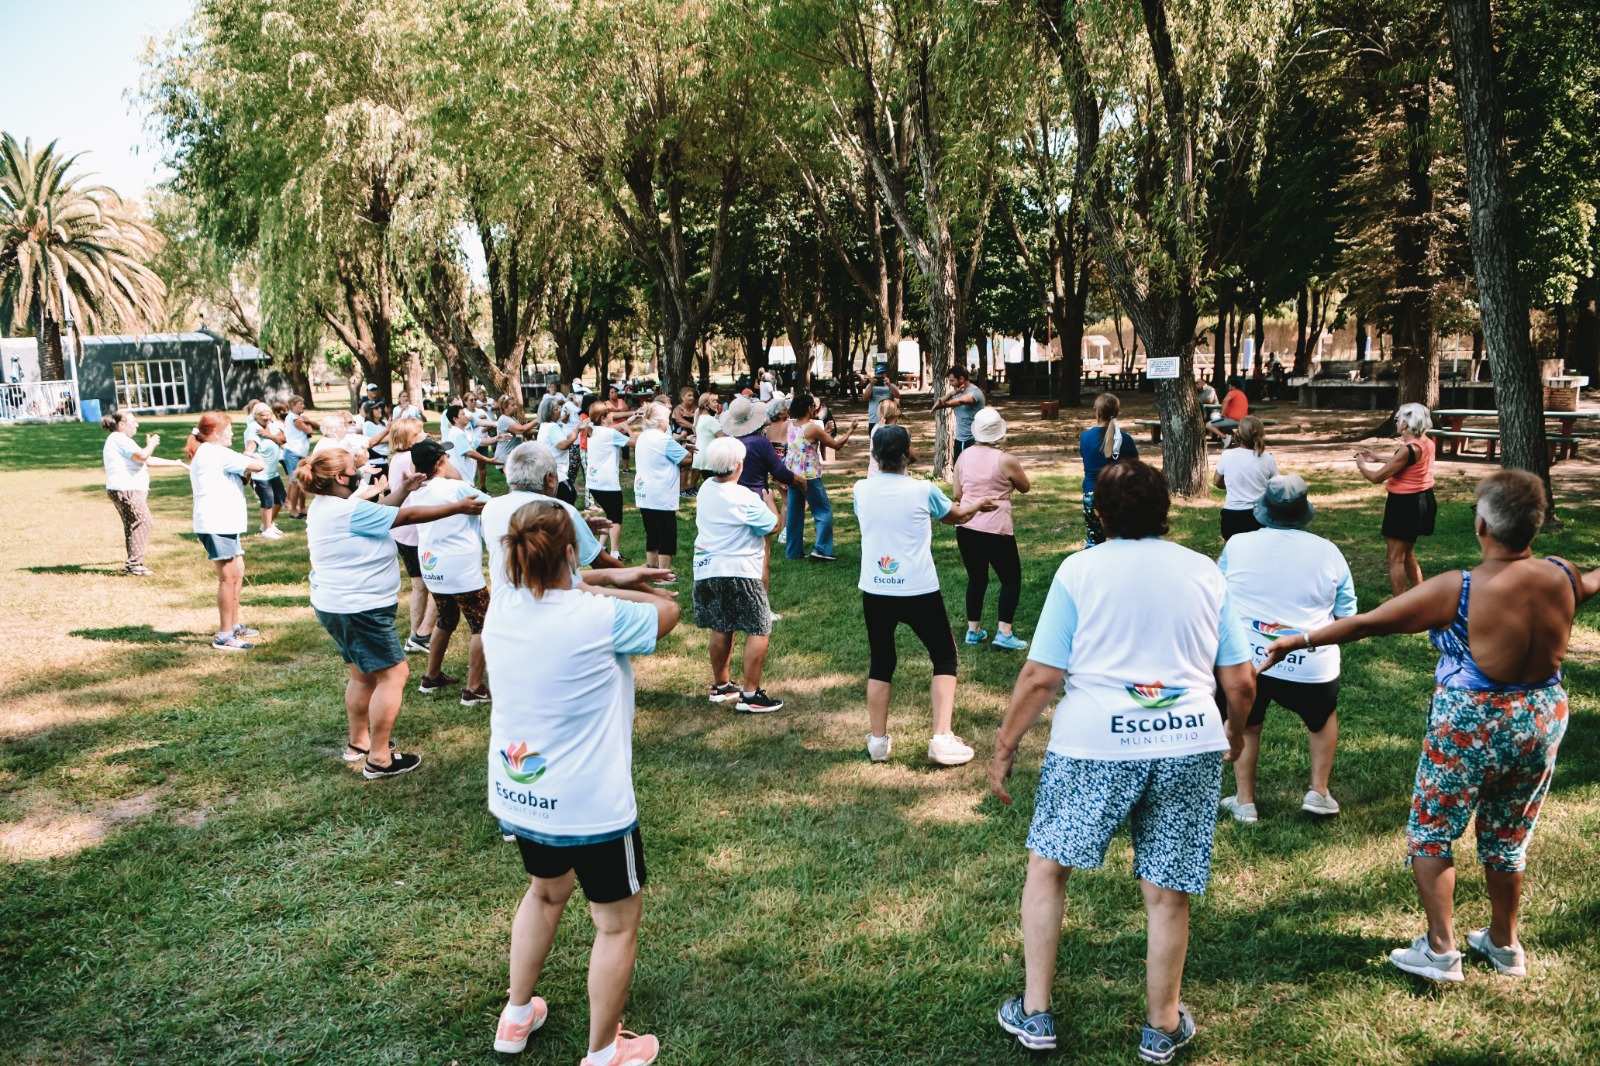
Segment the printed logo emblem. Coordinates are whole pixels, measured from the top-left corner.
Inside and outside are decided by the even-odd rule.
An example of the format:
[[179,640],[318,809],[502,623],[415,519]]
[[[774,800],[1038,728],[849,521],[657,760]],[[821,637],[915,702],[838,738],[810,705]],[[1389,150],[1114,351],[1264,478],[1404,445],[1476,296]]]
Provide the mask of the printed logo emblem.
[[420,565],[422,570],[431,572],[436,569],[440,558],[434,553],[430,551],[423,551],[420,555]]
[[1176,704],[1186,693],[1186,689],[1166,687],[1159,681],[1155,683],[1125,686],[1128,695],[1143,708],[1150,709],[1162,709]]
[[547,761],[537,753],[530,750],[525,742],[519,741],[500,752],[506,775],[519,784],[528,785],[533,783],[543,776],[547,768]]
[[883,555],[877,562],[877,566],[881,573],[885,575],[892,575],[896,573],[900,567],[900,562],[889,555]]
[[1284,637],[1300,635],[1302,631],[1281,623],[1257,620],[1252,620],[1251,625],[1255,632],[1275,640]]

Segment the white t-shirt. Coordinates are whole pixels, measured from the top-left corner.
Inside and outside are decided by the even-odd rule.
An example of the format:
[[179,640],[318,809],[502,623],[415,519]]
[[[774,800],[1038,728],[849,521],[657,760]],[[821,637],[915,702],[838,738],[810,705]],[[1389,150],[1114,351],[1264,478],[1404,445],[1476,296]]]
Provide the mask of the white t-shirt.
[[[496,441],[494,453],[495,458],[503,462],[514,448],[523,442],[514,436],[508,439]],[[496,420],[495,426],[497,435],[510,434],[515,421],[509,414],[500,414]]]
[[1028,656],[1033,661],[1067,671],[1066,693],[1055,712],[1048,750],[1067,757],[1106,760],[1142,760],[1228,750],[1223,715],[1216,706],[1214,667],[1250,661],[1250,647],[1229,599],[1227,581],[1210,559],[1170,541],[1148,538],[1139,540],[1113,539],[1065,558],[1053,578]]
[[264,468],[251,474],[252,480],[265,482],[282,475],[283,471],[281,464],[283,447],[270,437],[258,433],[254,438],[256,447],[253,456],[262,462]]
[[1233,447],[1225,450],[1218,459],[1217,472],[1224,480],[1227,494],[1223,506],[1227,510],[1251,510],[1265,493],[1267,482],[1279,473],[1275,458],[1269,452],[1258,455],[1249,447]]
[[103,461],[107,491],[148,491],[150,484],[150,474],[146,464],[131,457],[143,450],[141,446],[125,433],[118,431],[109,434],[103,447]]
[[527,589],[508,589],[493,596],[482,635],[490,685],[496,695],[491,713],[487,795],[490,812],[516,834],[545,843],[570,846],[612,840],[631,832],[638,819],[631,772],[635,691],[630,656],[654,651],[658,625],[655,607],[573,589],[551,590],[537,598]]
[[449,449],[449,458],[460,474],[463,481],[470,484],[476,479],[477,461],[467,456],[466,452],[478,450],[478,433],[470,426],[458,428],[452,425],[445,425],[441,432],[441,441]]
[[693,469],[706,470],[706,453],[720,432],[720,423],[717,417],[706,412],[701,412],[695,422],[695,440],[696,452],[692,463]]
[[286,421],[282,423],[282,429],[285,436],[284,450],[304,458],[309,452],[310,448],[310,435],[296,424],[300,416],[291,411]]
[[247,528],[247,514],[243,485],[249,459],[240,453],[217,443],[207,441],[200,444],[190,462],[190,477],[193,502],[193,530],[197,533],[234,536],[244,533]]
[[774,389],[772,381],[763,377],[759,384],[759,388],[758,395],[761,402],[769,402],[773,399]]
[[[540,425],[537,438],[538,442],[546,445],[557,456],[556,471],[559,483],[567,483],[569,479],[570,464],[568,458],[568,449],[561,446],[571,434],[570,430],[558,422],[547,422]],[[575,440],[571,446],[576,446]]]
[[693,571],[695,580],[717,577],[739,577],[760,580],[762,576],[765,537],[777,525],[777,516],[754,492],[734,481],[707,480],[696,495],[696,537],[694,543]]
[[[478,516],[458,514],[419,525],[419,565],[425,586],[433,593],[457,593],[474,591],[485,587],[482,569],[483,549]],[[407,505],[420,506],[447,504],[466,498],[491,499],[466,482],[447,478],[434,477],[407,497]]]
[[[1225,546],[1217,564],[1226,577],[1231,601],[1241,619],[1258,665],[1275,639],[1306,633],[1357,612],[1357,600],[1349,567],[1340,550],[1331,542],[1305,530],[1266,528],[1232,537]],[[1332,681],[1340,676],[1341,656],[1337,644],[1293,653],[1264,674],[1281,680],[1314,683]]]
[[679,463],[687,453],[686,449],[662,430],[652,428],[641,432],[636,441],[636,453],[637,471],[635,483],[635,505],[641,509],[677,511],[679,499]]
[[307,508],[306,533],[311,565],[310,600],[313,608],[327,613],[350,614],[396,605],[400,583],[400,571],[390,535],[398,509],[363,500],[314,495]]
[[619,455],[629,442],[628,435],[610,427],[595,425],[590,432],[586,463],[587,488],[591,490],[620,491]]
[[600,552],[600,544],[579,512],[568,504],[555,498],[530,492],[513,490],[501,496],[491,499],[479,516],[481,533],[488,550],[490,591],[493,596],[511,586],[503,540],[512,517],[523,506],[532,502],[556,503],[566,511],[574,527],[577,555],[581,566],[591,565]]
[[931,552],[932,523],[950,512],[952,503],[935,483],[901,474],[878,474],[854,483],[853,500],[861,535],[861,560],[858,587],[865,592],[888,596],[915,596],[940,590]]

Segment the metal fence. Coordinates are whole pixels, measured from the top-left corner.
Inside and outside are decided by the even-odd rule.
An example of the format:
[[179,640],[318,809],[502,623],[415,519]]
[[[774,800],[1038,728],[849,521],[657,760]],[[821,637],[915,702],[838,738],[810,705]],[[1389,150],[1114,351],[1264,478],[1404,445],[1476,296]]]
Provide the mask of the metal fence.
[[76,421],[79,417],[79,404],[75,383],[69,380],[0,383],[0,421]]

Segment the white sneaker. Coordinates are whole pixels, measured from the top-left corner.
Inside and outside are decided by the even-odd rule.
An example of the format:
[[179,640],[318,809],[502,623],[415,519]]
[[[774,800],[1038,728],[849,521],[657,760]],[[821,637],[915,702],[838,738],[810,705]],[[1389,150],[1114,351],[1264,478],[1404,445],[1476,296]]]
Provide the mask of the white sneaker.
[[886,762],[890,757],[892,749],[892,739],[888,736],[880,737],[871,734],[867,735],[867,751],[872,762]]
[[1430,948],[1427,936],[1423,935],[1415,939],[1410,947],[1393,949],[1388,956],[1391,964],[1404,972],[1438,982],[1460,982],[1464,980],[1462,968],[1462,954],[1458,951],[1437,954]]
[[1505,976],[1522,977],[1527,974],[1525,953],[1520,945],[1502,948],[1493,943],[1489,933],[1489,929],[1486,927],[1469,932],[1466,937],[1469,950],[1490,962],[1497,972]]
[[1255,824],[1258,820],[1257,806],[1253,803],[1246,804],[1240,802],[1235,794],[1222,798],[1219,804],[1220,809],[1228,812],[1234,820],[1242,824]]
[[935,763],[944,766],[958,766],[970,762],[974,757],[975,753],[973,748],[963,742],[961,738],[951,733],[934,734],[930,739],[928,747],[928,758]]
[[259,537],[263,539],[282,539],[285,534],[275,526],[260,530]]
[[1302,811],[1321,816],[1330,816],[1337,815],[1340,811],[1340,806],[1330,793],[1321,793],[1310,789],[1304,796],[1302,804]]

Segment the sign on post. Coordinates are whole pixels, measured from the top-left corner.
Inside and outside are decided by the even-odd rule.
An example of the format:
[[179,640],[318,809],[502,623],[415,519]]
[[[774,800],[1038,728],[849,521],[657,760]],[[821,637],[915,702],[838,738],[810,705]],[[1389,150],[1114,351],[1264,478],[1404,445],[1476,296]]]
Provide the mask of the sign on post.
[[1151,380],[1171,380],[1179,378],[1180,361],[1178,357],[1150,358],[1147,363],[1146,377]]

